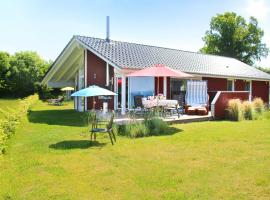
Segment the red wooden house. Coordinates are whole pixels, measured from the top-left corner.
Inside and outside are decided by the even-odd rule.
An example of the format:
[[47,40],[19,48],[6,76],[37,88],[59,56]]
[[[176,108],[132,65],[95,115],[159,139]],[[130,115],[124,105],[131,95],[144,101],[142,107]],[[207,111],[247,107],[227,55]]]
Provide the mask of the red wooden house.
[[[218,91],[249,91],[250,98],[261,97],[265,103],[269,104],[269,87],[270,75],[233,58],[218,56],[167,48],[125,42],[81,36],[74,36],[67,45],[55,61],[43,79],[42,84],[46,84],[51,87],[62,88],[60,87],[70,86],[74,87],[78,90],[93,84],[108,88],[119,95],[109,100],[109,109],[122,109],[123,114],[127,108],[133,107],[134,103],[133,97],[137,94],[150,95],[161,93],[165,94],[170,99],[177,99],[180,93],[185,93],[185,79],[148,77],[127,77],[127,74],[140,69],[152,66],[158,63],[165,65],[175,70],[179,70],[195,76],[195,79],[208,81],[208,90],[210,97],[210,101],[214,98]],[[90,109],[92,105],[91,99],[75,98],[75,109],[79,110]],[[98,100],[96,106],[97,108],[102,106],[102,100]],[[159,80],[159,91],[157,91],[157,84]]]

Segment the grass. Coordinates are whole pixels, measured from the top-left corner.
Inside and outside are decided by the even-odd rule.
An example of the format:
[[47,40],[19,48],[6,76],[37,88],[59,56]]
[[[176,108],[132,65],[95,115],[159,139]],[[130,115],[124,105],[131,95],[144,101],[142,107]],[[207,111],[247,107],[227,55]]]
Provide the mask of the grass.
[[252,121],[232,122],[223,121],[219,122],[206,122],[176,125],[172,126],[178,131],[174,134],[136,139],[131,139],[118,136],[116,145],[112,146],[107,135],[98,135],[97,142],[89,142],[89,134],[85,133],[86,128],[82,126],[80,115],[72,110],[70,104],[60,107],[47,105],[39,102],[33,108],[28,117],[24,118],[13,138],[9,142],[8,154],[0,159],[0,199],[65,199],[176,199],[270,199],[270,114],[266,114],[268,119]]

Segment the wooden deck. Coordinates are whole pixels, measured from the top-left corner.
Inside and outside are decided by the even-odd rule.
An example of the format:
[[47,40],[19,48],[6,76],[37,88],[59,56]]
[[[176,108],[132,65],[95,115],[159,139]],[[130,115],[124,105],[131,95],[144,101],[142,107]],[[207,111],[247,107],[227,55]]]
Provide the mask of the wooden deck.
[[[197,115],[181,115],[178,119],[178,116],[177,115],[169,116],[165,118],[160,118],[167,122],[171,124],[178,123],[186,123],[197,122],[208,121],[213,120],[213,118],[211,114],[211,112],[210,111],[208,115],[201,116]],[[135,120],[127,117],[128,116],[124,116],[118,115],[117,117],[116,115],[115,123],[118,124],[124,124],[129,123],[133,121],[134,122],[139,121],[143,121],[143,118],[136,118]]]

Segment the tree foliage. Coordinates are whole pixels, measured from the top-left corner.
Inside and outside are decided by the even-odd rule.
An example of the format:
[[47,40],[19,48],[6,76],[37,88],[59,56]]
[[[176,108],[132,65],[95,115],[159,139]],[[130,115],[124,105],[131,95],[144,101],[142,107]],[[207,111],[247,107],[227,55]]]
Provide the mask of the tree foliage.
[[0,93],[3,95],[9,95],[22,97],[33,93],[36,89],[37,84],[41,80],[48,68],[49,63],[42,59],[36,52],[28,51],[21,51],[23,52],[18,52],[13,55],[9,55],[8,53],[4,52],[0,52]]
[[254,17],[250,17],[248,24],[245,19],[233,12],[227,12],[223,14],[219,14],[211,19],[210,26],[210,30],[208,30],[203,38],[205,45],[200,51],[204,53],[211,54],[226,56],[235,58],[244,62],[248,64],[253,65],[255,61],[259,60],[263,57],[267,57],[269,50],[266,46],[266,44],[262,42],[262,37],[264,36],[264,32],[258,25],[258,21]]
[[0,91],[6,88],[7,86],[7,80],[10,73],[8,73],[9,67],[10,69],[10,63],[9,65],[10,59],[10,55],[6,52],[0,52]]
[[270,74],[270,68],[262,67],[258,67],[256,68],[269,74]]

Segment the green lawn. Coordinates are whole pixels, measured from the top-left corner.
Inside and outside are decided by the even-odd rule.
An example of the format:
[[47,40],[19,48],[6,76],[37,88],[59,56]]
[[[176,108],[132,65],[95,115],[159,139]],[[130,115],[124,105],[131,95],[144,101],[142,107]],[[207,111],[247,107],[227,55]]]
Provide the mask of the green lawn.
[[97,137],[98,142],[89,143],[89,134],[83,133],[85,129],[82,125],[80,114],[75,112],[67,105],[62,107],[52,106],[39,102],[33,108],[28,118],[24,118],[13,138],[9,142],[8,154],[0,159],[0,199],[40,200],[55,199],[70,199],[74,200],[91,199],[213,199],[270,199],[270,119],[239,122],[208,122],[174,125],[177,130],[175,134],[136,139],[130,139],[118,136],[116,145],[112,146],[106,134]]

